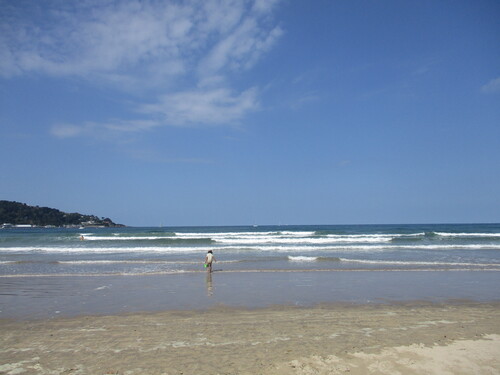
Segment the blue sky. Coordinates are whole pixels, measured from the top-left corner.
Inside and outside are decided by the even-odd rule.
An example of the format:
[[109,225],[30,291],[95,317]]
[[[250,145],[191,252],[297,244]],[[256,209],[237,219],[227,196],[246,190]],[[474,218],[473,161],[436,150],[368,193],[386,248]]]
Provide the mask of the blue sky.
[[340,224],[386,223],[500,222],[500,4],[497,0],[390,1],[324,0],[188,1],[50,1],[0,0],[0,198],[106,217],[130,225]]

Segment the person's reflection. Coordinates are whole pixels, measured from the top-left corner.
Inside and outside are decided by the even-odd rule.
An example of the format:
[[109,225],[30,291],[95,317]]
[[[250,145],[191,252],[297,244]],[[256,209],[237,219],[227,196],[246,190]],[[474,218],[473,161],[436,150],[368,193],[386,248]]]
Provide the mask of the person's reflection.
[[213,296],[213,288],[212,277],[212,273],[207,273],[206,278],[207,296],[209,297]]

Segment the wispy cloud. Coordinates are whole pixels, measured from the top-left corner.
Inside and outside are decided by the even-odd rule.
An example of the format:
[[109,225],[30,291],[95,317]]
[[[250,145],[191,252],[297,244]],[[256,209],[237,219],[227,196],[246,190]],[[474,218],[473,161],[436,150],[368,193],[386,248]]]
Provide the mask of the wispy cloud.
[[134,159],[151,163],[169,164],[174,163],[197,164],[210,164],[214,162],[210,159],[191,157],[166,157],[159,153],[149,149],[129,149],[125,152]]
[[251,17],[246,19],[228,35],[217,43],[211,50],[205,59],[202,60],[199,71],[202,76],[217,74],[220,71],[225,68],[233,70],[239,70],[251,68],[263,53],[269,49],[282,34],[282,29],[278,26],[274,28],[270,31],[262,32],[255,17]]
[[61,139],[70,138],[81,136],[90,136],[103,139],[112,138],[113,134],[120,133],[134,133],[141,132],[152,129],[161,125],[159,122],[151,120],[141,120],[117,120],[99,123],[100,122],[86,122],[82,124],[59,123],[52,126],[50,130],[51,134]]
[[313,92],[314,93],[307,93],[303,95],[291,103],[291,108],[295,110],[297,110],[301,108],[305,105],[310,103],[315,102],[320,100],[320,95],[317,94]]
[[125,132],[145,130],[161,125],[226,124],[242,120],[246,114],[258,108],[258,89],[251,87],[237,89],[231,83],[233,77],[253,67],[276,42],[283,33],[282,28],[274,23],[271,16],[277,0],[218,0],[164,1],[134,0],[110,1],[85,0],[78,2],[68,2],[56,0],[47,0],[28,4],[21,2],[3,3],[0,19],[0,75],[6,79],[30,73],[59,77],[78,77],[92,84],[105,85],[121,90],[142,89],[154,89],[158,96],[147,103],[136,102],[136,107],[146,117],[136,122],[105,121],[101,124],[91,123],[76,125],[55,125],[51,132],[61,138],[86,135],[98,130]]
[[484,93],[491,93],[500,92],[500,77],[493,79],[481,87],[481,91]]
[[257,97],[257,89],[251,88],[239,94],[235,94],[226,88],[217,88],[212,90],[200,89],[191,91],[187,91],[166,95],[159,99],[157,103],[144,105],[142,106],[141,111],[159,118],[166,123],[179,126],[185,125],[208,124],[234,124],[239,122],[245,114],[258,108]]

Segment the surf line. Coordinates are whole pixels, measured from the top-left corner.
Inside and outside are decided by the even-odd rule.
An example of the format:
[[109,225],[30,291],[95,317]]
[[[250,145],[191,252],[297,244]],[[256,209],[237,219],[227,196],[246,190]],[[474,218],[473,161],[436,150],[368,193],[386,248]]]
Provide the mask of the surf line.
[[[483,268],[479,269],[459,268],[430,268],[420,269],[416,268],[414,269],[297,269],[289,270],[285,269],[239,270],[214,270],[213,272],[217,274],[246,273],[314,273],[319,272],[323,273],[354,272],[441,272],[500,272],[500,268]],[[0,275],[0,279],[23,278],[32,278],[41,277],[45,278],[52,277],[128,277],[126,276],[138,277],[145,276],[143,277],[169,275],[196,274],[206,274],[205,270],[187,270],[185,271],[171,271],[140,273],[106,273],[84,274],[70,274],[66,273],[56,274],[24,274]]]

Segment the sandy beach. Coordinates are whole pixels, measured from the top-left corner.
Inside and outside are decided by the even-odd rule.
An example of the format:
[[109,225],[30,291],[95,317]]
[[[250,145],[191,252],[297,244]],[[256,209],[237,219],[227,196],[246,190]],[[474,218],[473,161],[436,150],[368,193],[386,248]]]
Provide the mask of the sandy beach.
[[[500,374],[500,260],[498,253],[500,230],[487,226],[390,226],[379,227],[330,227],[276,228],[183,228],[159,233],[157,228],[125,228],[121,232],[96,230],[83,245],[76,231],[67,233],[61,230],[32,232],[32,237],[4,231],[4,249],[0,254],[0,341],[0,375],[102,375],[295,374],[467,374]],[[217,249],[214,273],[209,273],[202,267],[206,248]]]
[[26,321],[0,320],[0,374],[119,374],[124,375],[147,374],[454,374],[500,374],[500,303],[453,302],[436,304],[412,302],[395,304],[334,304],[303,308],[284,306],[254,309],[244,309],[217,307],[201,311],[172,311],[105,316],[86,316]]

